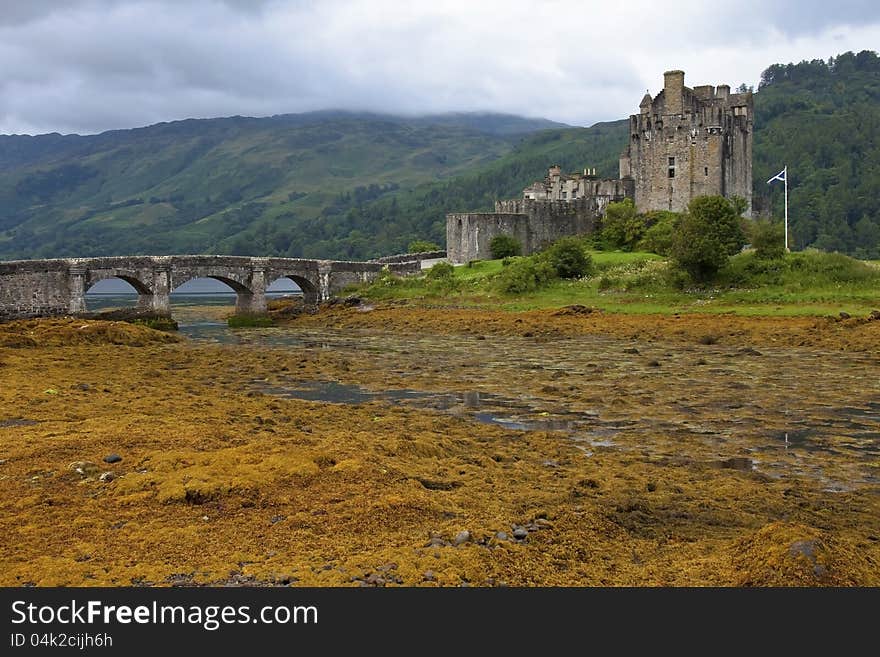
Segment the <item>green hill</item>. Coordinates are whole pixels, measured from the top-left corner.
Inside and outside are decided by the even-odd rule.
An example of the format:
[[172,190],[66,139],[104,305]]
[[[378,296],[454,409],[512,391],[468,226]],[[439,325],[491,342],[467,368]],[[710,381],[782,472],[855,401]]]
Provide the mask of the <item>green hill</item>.
[[[303,222],[331,223],[344,209],[429,180],[434,181],[482,167],[508,152],[522,133],[562,125],[544,120],[503,115],[459,114],[412,118],[338,112],[320,112],[258,119],[240,117],[183,121],[93,135],[0,136],[0,258],[23,257],[82,256],[121,253],[237,252],[302,254],[281,243],[283,231],[295,232]],[[311,255],[331,255],[312,250]]]
[[[413,118],[339,112],[322,112],[260,119],[242,118],[191,120],[88,136],[0,136],[0,258],[140,253],[206,252],[340,258],[362,258],[402,251],[413,238],[445,241],[445,212],[490,209],[496,198],[517,196],[526,184],[545,175],[548,164],[559,163],[566,171],[595,166],[603,176],[617,176],[617,158],[627,138],[626,120],[573,129],[546,121],[491,114],[458,114]],[[782,216],[782,188],[765,182],[785,165],[789,165],[791,229],[795,248],[814,246],[874,259],[880,255],[880,58],[872,51],[773,67],[765,70],[755,100],[754,186],[756,204]]]

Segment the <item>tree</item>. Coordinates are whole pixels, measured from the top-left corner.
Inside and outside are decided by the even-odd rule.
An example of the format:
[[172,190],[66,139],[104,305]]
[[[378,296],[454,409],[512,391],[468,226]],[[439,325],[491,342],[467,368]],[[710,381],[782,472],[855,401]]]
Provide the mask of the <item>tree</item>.
[[710,282],[721,268],[727,263],[729,256],[740,251],[745,242],[745,237],[739,224],[739,220],[734,204],[726,198],[719,196],[701,196],[692,200],[688,207],[688,212],[683,216],[672,244],[671,255],[678,266],[698,282]]
[[592,258],[585,250],[582,242],[576,237],[564,237],[557,241],[541,254],[541,258],[550,264],[558,277],[567,279],[582,277],[592,272]]
[[739,252],[746,243],[746,237],[740,224],[738,211],[741,205],[736,198],[730,199],[720,196],[700,196],[695,198],[689,203],[687,213],[702,222],[708,232],[722,244],[727,255],[733,255]]
[[638,215],[632,199],[627,198],[622,201],[608,204],[605,215],[602,221],[602,227],[600,235],[602,241],[609,246],[622,249],[628,251],[632,250],[645,233],[646,225],[644,218]]
[[513,256],[519,256],[522,252],[522,247],[518,240],[509,235],[499,234],[492,238],[490,242],[490,251],[493,259],[500,259]]
[[438,245],[430,241],[417,239],[410,242],[407,248],[407,253],[423,253],[437,251],[441,250]]

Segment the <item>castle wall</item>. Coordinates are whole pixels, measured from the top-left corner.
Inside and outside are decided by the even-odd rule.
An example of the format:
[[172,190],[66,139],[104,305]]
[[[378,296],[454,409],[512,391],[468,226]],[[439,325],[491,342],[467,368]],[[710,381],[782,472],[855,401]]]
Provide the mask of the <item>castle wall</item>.
[[753,102],[751,93],[731,94],[728,85],[705,85],[690,89],[683,85],[684,75],[679,70],[666,73],[664,90],[652,99],[648,94],[640,106],[640,113],[630,116],[630,141],[620,160],[621,177],[629,175],[634,179],[634,201],[640,211],[661,210],[684,211],[692,198],[702,195],[741,196],[747,201],[747,214],[751,206],[752,168],[752,122]]
[[454,264],[466,263],[471,260],[491,258],[490,242],[496,235],[503,234],[513,236],[522,246],[524,255],[529,255],[545,248],[562,237],[592,233],[609,202],[622,200],[623,196],[603,195],[578,199],[570,202],[523,199],[497,201],[495,213],[460,213],[447,215],[447,257]]

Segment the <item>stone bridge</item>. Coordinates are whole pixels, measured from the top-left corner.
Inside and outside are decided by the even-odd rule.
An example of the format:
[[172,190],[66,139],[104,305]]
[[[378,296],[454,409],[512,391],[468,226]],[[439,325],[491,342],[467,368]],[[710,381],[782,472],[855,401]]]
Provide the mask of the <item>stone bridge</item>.
[[282,278],[290,279],[300,287],[307,303],[317,303],[351,284],[369,281],[377,276],[385,266],[399,274],[419,272],[419,261],[385,265],[381,263],[232,256],[179,256],[175,255],[8,261],[0,262],[0,319],[76,314],[86,312],[85,293],[98,281],[117,277],[130,284],[139,294],[138,308],[160,314],[170,314],[170,293],[184,283],[194,278],[213,278],[226,284],[237,293],[236,313],[264,313],[266,309],[266,288],[273,282]]

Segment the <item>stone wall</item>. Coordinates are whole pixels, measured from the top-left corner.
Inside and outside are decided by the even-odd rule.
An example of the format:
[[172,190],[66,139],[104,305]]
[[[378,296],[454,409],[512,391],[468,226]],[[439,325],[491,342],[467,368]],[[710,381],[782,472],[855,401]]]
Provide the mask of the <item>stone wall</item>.
[[[75,314],[86,312],[85,293],[98,281],[110,278],[119,278],[131,284],[139,294],[138,308],[161,314],[170,313],[170,293],[192,278],[212,278],[224,282],[237,293],[236,312],[263,313],[266,309],[265,289],[276,280],[287,277],[299,285],[307,302],[316,303],[353,284],[369,281],[376,277],[386,265],[372,262],[325,261],[282,258],[259,258],[231,256],[136,256],[118,257],[0,262],[0,320],[30,317]],[[418,261],[387,265],[393,272],[404,275],[420,272]]]
[[629,143],[620,160],[620,176],[634,179],[634,200],[639,211],[661,210],[684,211],[692,198],[702,195],[740,196],[747,201],[747,215],[751,207],[752,175],[753,98],[751,93],[731,94],[728,85],[704,85],[690,89],[684,85],[684,73],[680,71],[666,72],[664,89],[654,98],[647,94],[640,105],[640,112],[631,116]]
[[502,234],[512,236],[521,244],[525,256],[541,250],[561,237],[591,233],[595,228],[608,203],[624,197],[596,196],[569,201],[557,201],[522,199],[497,201],[495,213],[455,213],[447,215],[447,258],[455,264],[465,263],[471,260],[491,258],[490,243],[495,236]]

